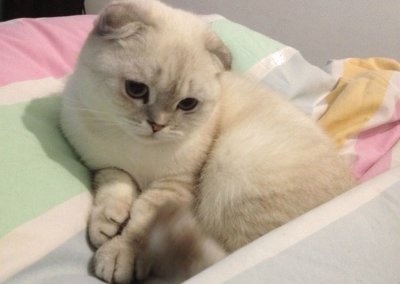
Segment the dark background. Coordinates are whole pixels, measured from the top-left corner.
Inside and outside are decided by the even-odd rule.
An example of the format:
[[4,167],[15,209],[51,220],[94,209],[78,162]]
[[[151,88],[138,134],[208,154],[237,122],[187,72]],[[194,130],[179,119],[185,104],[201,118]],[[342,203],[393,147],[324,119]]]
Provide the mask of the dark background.
[[0,19],[3,21],[16,18],[25,17],[40,17],[59,16],[63,16],[80,14],[84,14],[84,0],[0,0]]

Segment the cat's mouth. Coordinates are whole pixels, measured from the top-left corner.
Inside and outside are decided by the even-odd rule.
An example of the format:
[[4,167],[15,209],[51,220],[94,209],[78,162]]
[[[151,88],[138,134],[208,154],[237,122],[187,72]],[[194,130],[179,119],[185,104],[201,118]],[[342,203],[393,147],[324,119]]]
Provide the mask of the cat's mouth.
[[173,138],[162,131],[155,132],[151,131],[152,132],[141,133],[137,133],[136,136],[141,140],[144,142],[150,143],[161,142],[167,142],[173,140]]
[[175,142],[182,139],[184,135],[183,134],[182,132],[178,131],[173,131],[166,129],[165,130],[161,130],[156,132],[151,131],[151,132],[142,133],[138,133],[136,134],[138,138],[144,142],[151,143],[162,143]]
[[175,141],[180,140],[184,137],[183,131],[175,129],[169,125],[164,126],[160,129],[155,129],[146,123],[139,123],[141,124],[136,124],[134,128],[125,128],[126,133],[128,131],[130,136],[134,135],[136,139],[148,143],[156,143],[171,142]]

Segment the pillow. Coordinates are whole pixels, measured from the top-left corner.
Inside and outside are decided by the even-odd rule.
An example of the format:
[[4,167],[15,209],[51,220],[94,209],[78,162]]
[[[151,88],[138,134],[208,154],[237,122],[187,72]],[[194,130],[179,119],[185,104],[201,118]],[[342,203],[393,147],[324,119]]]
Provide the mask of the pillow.
[[265,84],[285,97],[309,115],[313,114],[313,104],[320,96],[328,93],[336,85],[336,78],[335,78],[319,68],[308,63],[296,49],[292,48],[241,25],[230,21],[223,17],[214,15],[206,18],[210,23],[211,27],[231,50],[233,57],[233,62],[232,67],[234,71],[246,73],[253,78]]
[[350,58],[342,60],[336,60],[326,67],[334,77],[339,78],[338,82],[333,90],[319,99],[315,106],[316,114],[320,124],[334,140],[351,165],[354,177],[361,182],[365,181],[400,165],[400,146],[399,142],[400,136],[400,63],[394,60],[385,58],[372,58],[364,59]]

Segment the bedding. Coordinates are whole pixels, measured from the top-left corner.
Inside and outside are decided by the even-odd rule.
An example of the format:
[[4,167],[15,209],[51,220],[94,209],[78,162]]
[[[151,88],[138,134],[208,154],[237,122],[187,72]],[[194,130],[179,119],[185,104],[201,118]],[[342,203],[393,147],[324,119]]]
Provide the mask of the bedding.
[[[217,15],[203,17],[233,52],[233,69],[246,74],[277,91],[305,112],[316,119],[334,140],[351,165],[354,176],[362,184],[351,191],[270,233],[188,281],[190,283],[219,282],[240,283],[317,283],[400,283],[400,274],[396,268],[400,261],[400,230],[398,222],[400,215],[399,129],[400,66],[398,62],[382,58],[336,60],[323,70],[308,63],[297,50]],[[58,114],[60,107],[60,93],[74,65],[80,48],[92,26],[94,15],[14,20],[0,24],[0,192],[0,283],[102,283],[88,273],[91,253],[85,234],[86,219],[91,203],[90,174],[62,136],[58,126]]]

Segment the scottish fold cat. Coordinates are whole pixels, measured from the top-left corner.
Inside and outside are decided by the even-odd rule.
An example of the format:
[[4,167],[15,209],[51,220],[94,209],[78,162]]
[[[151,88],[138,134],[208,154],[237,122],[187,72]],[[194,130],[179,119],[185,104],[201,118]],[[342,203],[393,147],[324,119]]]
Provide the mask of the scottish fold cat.
[[128,283],[134,278],[177,283],[221,259],[227,254],[352,187],[353,182],[346,165],[338,155],[330,140],[316,124],[290,104],[271,91],[247,78],[229,71],[231,60],[230,52],[200,19],[193,14],[173,8],[154,0],[125,0],[112,2],[101,13],[81,52],[75,70],[64,91],[61,121],[63,131],[82,159],[94,172],[94,200],[88,226],[89,239],[97,249],[94,258],[94,270],[96,275],[108,282]]

